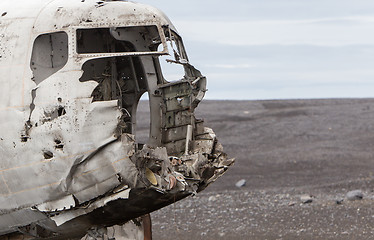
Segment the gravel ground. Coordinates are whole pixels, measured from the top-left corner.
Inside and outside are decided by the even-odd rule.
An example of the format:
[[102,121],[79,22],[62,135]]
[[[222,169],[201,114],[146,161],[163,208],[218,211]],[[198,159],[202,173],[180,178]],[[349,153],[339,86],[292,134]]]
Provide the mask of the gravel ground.
[[313,197],[313,203],[303,204],[300,199],[300,193],[293,191],[282,193],[278,191],[264,191],[233,190],[229,191],[202,193],[198,196],[184,200],[172,206],[163,209],[153,214],[153,221],[154,239],[373,239],[374,234],[373,221],[374,221],[373,196],[360,201],[344,201],[337,205],[336,195],[320,195]]
[[[204,101],[197,110],[197,115],[206,120],[206,125],[213,128],[229,156],[236,158],[236,164],[222,177],[197,196],[188,198],[152,214],[154,239],[274,239],[374,239],[374,211],[372,207],[374,200],[374,99],[328,99],[322,100],[240,101]],[[146,136],[147,121],[144,101],[140,106],[138,131]],[[362,190],[363,200],[349,201],[345,195],[352,190]],[[246,179],[246,185],[240,189],[234,185],[241,179]],[[305,197],[309,198],[309,203],[305,203]]]

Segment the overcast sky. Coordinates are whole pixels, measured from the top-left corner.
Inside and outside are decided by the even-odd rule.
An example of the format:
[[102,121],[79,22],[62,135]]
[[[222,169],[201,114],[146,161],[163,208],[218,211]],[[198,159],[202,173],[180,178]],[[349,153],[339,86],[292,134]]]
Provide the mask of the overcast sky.
[[264,99],[374,97],[374,0],[237,0],[233,1],[211,0],[192,0],[186,1],[164,0],[137,0],[140,2],[152,5],[164,11],[171,19],[184,40],[191,63],[207,76],[209,90],[205,98],[212,99]]

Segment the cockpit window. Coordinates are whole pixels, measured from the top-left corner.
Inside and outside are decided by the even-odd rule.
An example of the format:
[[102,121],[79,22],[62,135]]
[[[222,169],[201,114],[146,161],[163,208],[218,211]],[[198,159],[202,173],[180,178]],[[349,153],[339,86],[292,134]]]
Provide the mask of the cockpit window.
[[[166,38],[166,44],[168,49],[169,55],[164,55],[158,57],[161,68],[163,80],[167,82],[172,82],[179,81],[187,77],[184,75],[186,75],[185,66],[188,62],[187,55],[184,48],[182,40],[177,33],[176,33],[169,28],[165,26],[164,31]],[[160,50],[161,52],[162,45],[159,45]]]
[[38,84],[64,67],[68,60],[68,36],[66,32],[57,32],[53,33],[43,34],[37,37],[34,42],[33,49],[30,66],[33,73],[33,79],[37,85]]
[[158,50],[157,47],[161,42],[160,35],[157,26],[137,26],[133,27],[121,27],[105,28],[83,29],[77,29],[77,53],[80,54],[115,53],[144,52],[153,52]]
[[[167,41],[167,45],[170,53],[170,55],[162,55],[158,57],[160,65],[162,70],[162,74],[164,81],[169,82],[173,82],[178,81],[184,78],[185,74],[185,71],[184,66],[177,61],[179,55],[178,55],[174,41]],[[163,46],[159,45],[160,49]]]

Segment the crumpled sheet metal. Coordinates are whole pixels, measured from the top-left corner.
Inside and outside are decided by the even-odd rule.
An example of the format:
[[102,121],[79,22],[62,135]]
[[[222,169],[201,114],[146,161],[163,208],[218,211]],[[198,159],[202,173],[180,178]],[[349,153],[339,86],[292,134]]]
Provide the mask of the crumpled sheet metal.
[[[100,208],[104,206],[108,203],[115,200],[122,199],[128,199],[129,197],[130,188],[127,189],[122,191],[96,201],[84,208],[80,208],[75,210],[69,211],[63,211],[59,214],[52,217],[50,218],[57,224],[55,225],[59,226],[66,222],[79,216],[87,214],[93,211],[98,208]],[[38,210],[42,211],[38,205]],[[49,212],[54,212],[55,210],[51,211],[46,211]],[[53,206],[52,209],[54,208]]]
[[[100,193],[105,193],[108,189],[100,189],[100,186],[96,186],[98,191],[87,196],[80,197],[78,193],[89,186],[94,179],[86,180],[93,177],[99,182],[111,179],[115,182],[118,182],[113,164],[128,156],[128,152],[132,150],[123,148],[122,142],[117,140],[113,135],[118,123],[119,112],[115,102],[92,103],[81,98],[80,101],[65,105],[67,114],[44,124],[40,123],[38,127],[29,132],[29,141],[21,145],[24,150],[14,149],[15,152],[20,151],[30,158],[30,163],[20,160],[11,162],[1,170],[4,179],[13,179],[7,183],[9,192],[1,198],[0,205],[1,209],[9,209],[36,202],[29,194],[39,198],[43,202],[48,199],[48,195],[42,194],[43,191],[50,191],[54,193],[56,200],[67,193],[75,194],[80,202],[84,202]],[[34,117],[39,113],[43,113],[46,108],[44,110],[34,111],[32,124],[44,116]],[[43,151],[53,152],[53,157],[49,159],[43,159]],[[57,138],[64,146],[62,150],[55,149]],[[43,108],[43,105],[38,105],[38,95],[35,100],[35,109]],[[22,176],[26,176],[34,181],[24,182]],[[33,144],[32,148],[27,148],[28,143]],[[83,107],[86,111],[77,111]],[[100,168],[100,174],[94,173]]]
[[[167,154],[166,148],[162,147],[158,148],[149,148],[146,146],[141,150],[137,152],[132,152],[134,155],[129,154],[129,158],[134,162],[136,169],[130,169],[123,166],[130,174],[138,173],[138,186],[133,186],[133,188],[140,188],[145,186],[167,195],[168,194],[172,195],[176,193],[185,191],[190,194],[200,191],[218,178],[233,162],[232,160],[225,162],[229,165],[224,165],[222,159],[208,159],[208,156],[212,157],[220,151],[215,149],[213,143],[217,141],[209,128],[206,128],[208,135],[212,138],[204,140],[211,147],[209,151],[204,153],[209,155],[205,157],[198,147],[192,150],[199,153],[182,157],[178,163],[173,166],[172,162],[179,158],[174,157],[170,158]],[[114,193],[106,197],[100,198],[88,204],[84,209],[80,208],[62,209],[65,211],[55,211],[60,209],[56,208],[60,202],[52,203],[47,204],[48,210],[44,204],[37,206],[38,210],[52,213],[56,212],[60,213],[52,218],[58,226],[74,218],[91,212],[94,210],[104,206],[109,202],[120,199],[124,199],[128,198],[131,188],[127,188],[125,197],[122,193]],[[154,185],[148,175],[147,177],[147,170],[150,171],[156,181]],[[199,186],[195,183],[205,182]],[[208,169],[211,173],[206,173]],[[194,181],[189,181],[192,177]],[[92,188],[86,191],[92,191]]]

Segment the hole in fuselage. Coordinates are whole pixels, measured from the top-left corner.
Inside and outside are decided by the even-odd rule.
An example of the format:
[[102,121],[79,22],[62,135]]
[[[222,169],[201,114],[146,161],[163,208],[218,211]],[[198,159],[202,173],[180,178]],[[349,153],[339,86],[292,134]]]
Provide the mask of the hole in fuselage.
[[55,140],[55,145],[56,143],[55,148],[58,149],[62,150],[64,146],[60,140],[56,139]]
[[29,138],[30,137],[22,135],[21,138],[21,142],[27,142]]
[[64,107],[60,106],[58,109],[58,116],[61,116],[66,114],[66,111]]
[[45,159],[49,159],[53,158],[54,155],[53,154],[51,151],[43,151],[43,155]]

